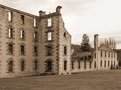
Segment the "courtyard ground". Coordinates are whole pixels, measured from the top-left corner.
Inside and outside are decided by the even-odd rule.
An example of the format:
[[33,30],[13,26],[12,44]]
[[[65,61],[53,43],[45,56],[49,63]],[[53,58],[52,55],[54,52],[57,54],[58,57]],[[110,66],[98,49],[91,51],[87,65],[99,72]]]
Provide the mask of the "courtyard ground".
[[78,74],[67,75],[63,76],[54,75],[48,76],[44,76],[28,77],[23,77],[7,79],[0,79],[0,90],[121,90],[121,69],[117,69],[119,70],[102,71],[98,72],[100,71],[84,72],[82,72]]

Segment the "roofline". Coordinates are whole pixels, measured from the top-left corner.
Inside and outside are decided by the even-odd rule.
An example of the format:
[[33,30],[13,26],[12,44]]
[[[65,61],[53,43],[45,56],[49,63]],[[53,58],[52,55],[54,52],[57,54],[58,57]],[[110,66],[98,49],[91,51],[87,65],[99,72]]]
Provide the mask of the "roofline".
[[0,7],[3,8],[13,11],[23,14],[25,14],[29,16],[35,17],[39,17],[36,15],[32,14],[19,10],[13,8],[0,4]]

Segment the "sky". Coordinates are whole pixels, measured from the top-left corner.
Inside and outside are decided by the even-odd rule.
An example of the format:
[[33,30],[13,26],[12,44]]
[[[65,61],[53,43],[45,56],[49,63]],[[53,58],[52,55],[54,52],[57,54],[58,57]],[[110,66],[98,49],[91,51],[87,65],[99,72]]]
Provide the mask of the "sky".
[[58,5],[62,6],[62,15],[65,25],[66,28],[72,36],[72,43],[75,44],[80,44],[82,40],[82,36],[83,34],[87,34],[90,38],[90,42],[93,42],[93,38],[94,34],[99,34],[100,43],[101,42],[103,42],[105,38],[109,38],[112,37],[112,39],[115,39],[117,43],[117,48],[121,48],[121,0],[0,0],[0,4],[6,5],[10,7],[24,11],[32,14],[39,15],[38,11],[39,12],[41,10],[46,11],[46,13],[53,12],[55,11],[55,9]]

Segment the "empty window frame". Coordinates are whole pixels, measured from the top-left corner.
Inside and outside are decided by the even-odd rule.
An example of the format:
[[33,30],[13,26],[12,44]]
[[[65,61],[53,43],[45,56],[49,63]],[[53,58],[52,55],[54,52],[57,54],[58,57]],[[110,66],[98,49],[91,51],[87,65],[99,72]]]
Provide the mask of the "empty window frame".
[[13,38],[13,28],[9,28],[8,31],[8,36],[9,38]]
[[47,40],[50,41],[52,40],[52,32],[48,32],[47,35]]
[[25,34],[24,30],[21,30],[20,33],[20,38],[23,39],[24,39]]
[[74,67],[74,61],[72,61],[72,67],[71,67],[73,71]]
[[86,69],[86,61],[84,61],[84,69]]
[[25,49],[24,45],[21,45],[21,54],[24,55],[25,53]]
[[102,59],[100,62],[100,67],[102,67]]
[[21,15],[21,23],[24,24],[25,23],[25,19],[24,15]]
[[104,63],[104,67],[106,67],[106,60]]
[[64,46],[64,55],[67,55],[67,46]]
[[64,61],[64,70],[67,70],[67,61]]
[[101,58],[103,53],[101,50]]
[[52,55],[52,46],[47,46],[47,55],[50,56]]
[[22,60],[21,63],[21,71],[24,71],[25,69],[25,61]]
[[34,40],[37,41],[38,37],[38,36],[37,32],[34,32]]
[[8,62],[8,72],[13,72],[13,61],[12,60]]
[[94,63],[94,68],[96,68],[96,60]]
[[48,27],[52,26],[52,18],[48,18],[50,19],[47,19],[47,25]]
[[37,20],[38,19],[34,18],[34,27],[37,27]]
[[34,55],[38,55],[38,49],[36,45],[34,48]]
[[38,68],[38,60],[35,60],[34,63],[34,70],[36,71]]
[[12,12],[10,11],[8,11],[8,21],[12,21]]
[[8,50],[9,54],[13,54],[13,44],[8,44]]

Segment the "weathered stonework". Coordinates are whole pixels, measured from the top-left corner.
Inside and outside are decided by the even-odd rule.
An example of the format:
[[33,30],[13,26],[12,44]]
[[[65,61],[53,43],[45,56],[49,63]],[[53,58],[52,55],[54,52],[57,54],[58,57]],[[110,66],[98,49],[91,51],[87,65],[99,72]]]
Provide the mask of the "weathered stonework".
[[[4,77],[10,78],[8,77],[28,76],[44,74],[69,74],[71,73],[70,69],[64,70],[63,69],[63,61],[66,60],[68,61],[67,67],[69,68],[70,62],[70,51],[69,52],[68,50],[66,57],[65,55],[63,59],[63,47],[65,44],[68,48],[70,50],[71,46],[71,37],[69,33],[66,30],[63,25],[63,21],[62,20],[60,11],[61,7],[60,6],[56,8],[56,12],[48,14],[43,13],[43,11],[38,12],[41,14],[38,16],[34,15],[21,11],[11,8],[1,5],[0,6],[0,56],[1,60],[0,67],[0,78],[6,78]],[[47,54],[47,46],[50,46],[51,44],[52,50],[51,54],[49,57]],[[52,26],[50,27],[46,26],[48,25],[47,19],[50,18],[52,19]],[[46,40],[48,39],[48,32],[51,32],[52,34],[52,40],[50,41]],[[22,72],[21,69],[21,64],[22,60],[25,69]],[[62,34],[64,33],[65,31],[67,34],[65,39]],[[11,14],[11,21],[8,19]],[[22,39],[21,33],[25,33],[24,34]],[[52,70],[47,71],[47,68],[52,69]],[[51,60],[52,61],[51,63],[49,62],[47,63],[48,59],[49,61]],[[10,38],[10,34],[12,31],[12,35]],[[24,54],[20,54],[23,50]],[[34,21],[36,18],[36,23],[34,23]],[[38,35],[36,37],[34,34],[34,33]],[[11,28],[11,31],[8,29]],[[12,50],[11,52],[10,54],[10,50]],[[36,70],[33,69],[35,68]],[[35,64],[36,62],[36,66]]]

